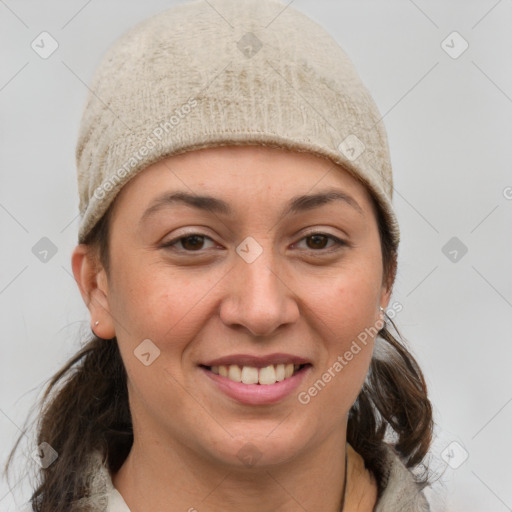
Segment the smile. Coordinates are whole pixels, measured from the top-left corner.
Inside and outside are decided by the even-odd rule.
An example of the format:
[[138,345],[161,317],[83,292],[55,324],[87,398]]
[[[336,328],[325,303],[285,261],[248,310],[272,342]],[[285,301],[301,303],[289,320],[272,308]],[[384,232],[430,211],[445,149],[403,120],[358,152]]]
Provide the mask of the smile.
[[215,388],[226,396],[240,403],[248,405],[269,405],[279,402],[293,394],[301,383],[312,370],[313,366],[307,359],[293,355],[280,353],[281,354],[271,354],[264,357],[244,354],[236,354],[202,362],[199,367],[209,382],[214,384]]
[[225,377],[234,382],[248,384],[272,385],[276,383],[290,378],[305,365],[289,363],[286,364],[282,363],[280,364],[273,364],[260,368],[245,365],[241,366],[236,364],[226,365],[222,365],[207,367],[212,373]]

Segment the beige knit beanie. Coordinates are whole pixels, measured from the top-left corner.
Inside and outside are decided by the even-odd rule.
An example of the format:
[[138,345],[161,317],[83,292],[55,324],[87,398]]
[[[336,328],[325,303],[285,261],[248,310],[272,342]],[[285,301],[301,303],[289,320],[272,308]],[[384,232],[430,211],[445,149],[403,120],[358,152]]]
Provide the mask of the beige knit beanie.
[[323,28],[293,8],[272,0],[198,0],[174,7],[144,21],[125,33],[106,54],[93,80],[81,124],[76,154],[81,218],[78,242],[83,242],[126,183],[140,171],[155,162],[172,155],[197,149],[225,145],[264,145],[309,152],[326,157],[363,181],[381,206],[394,244],[398,246],[399,228],[392,205],[392,173],[386,134],[377,108],[346,54]]

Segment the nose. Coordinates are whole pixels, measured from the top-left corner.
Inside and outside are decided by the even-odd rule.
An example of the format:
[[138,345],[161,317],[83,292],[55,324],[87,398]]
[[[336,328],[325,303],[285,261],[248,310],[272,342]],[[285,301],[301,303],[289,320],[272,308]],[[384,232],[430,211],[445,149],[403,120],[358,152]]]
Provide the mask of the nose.
[[256,337],[270,336],[281,326],[295,323],[299,317],[299,309],[289,274],[283,270],[283,266],[277,266],[270,249],[266,248],[256,260],[250,263],[236,255],[234,267],[229,273],[225,282],[226,292],[220,307],[220,317],[224,324],[230,327],[244,328]]

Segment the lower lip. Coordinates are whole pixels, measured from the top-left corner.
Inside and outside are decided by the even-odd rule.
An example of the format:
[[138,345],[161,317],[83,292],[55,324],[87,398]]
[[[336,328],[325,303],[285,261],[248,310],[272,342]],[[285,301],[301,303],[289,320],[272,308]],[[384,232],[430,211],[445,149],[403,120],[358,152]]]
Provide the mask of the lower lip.
[[293,376],[271,385],[251,384],[246,384],[233,381],[225,377],[216,374],[201,366],[202,371],[215,383],[222,392],[231,398],[241,403],[251,405],[264,405],[276,403],[282,400],[291,394],[300,384],[311,367],[309,365],[302,368],[297,372]]

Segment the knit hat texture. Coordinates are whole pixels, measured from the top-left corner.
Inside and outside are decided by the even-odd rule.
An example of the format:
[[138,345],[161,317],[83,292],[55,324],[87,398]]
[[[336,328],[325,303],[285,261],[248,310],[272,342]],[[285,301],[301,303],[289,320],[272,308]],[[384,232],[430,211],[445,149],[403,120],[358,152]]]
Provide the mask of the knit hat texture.
[[391,203],[393,189],[391,164],[386,133],[377,107],[350,60],[334,39],[319,25],[292,7],[273,0],[199,0],[172,7],[140,23],[121,36],[105,55],[92,81],[80,128],[76,152],[80,210],[79,243],[83,242],[127,182],[146,167],[169,156],[198,149],[227,145],[262,145],[312,153],[324,157],[341,166],[364,183],[380,205],[395,247],[399,244],[399,226]]

